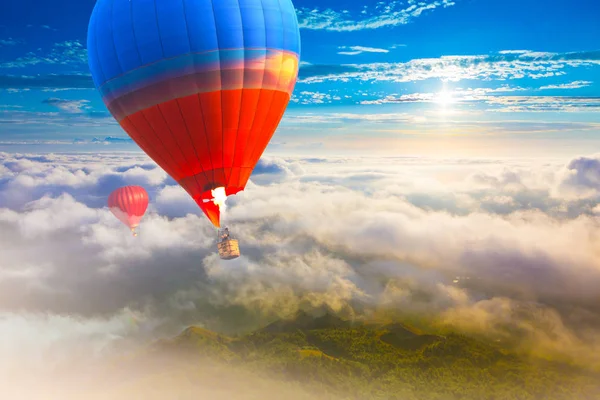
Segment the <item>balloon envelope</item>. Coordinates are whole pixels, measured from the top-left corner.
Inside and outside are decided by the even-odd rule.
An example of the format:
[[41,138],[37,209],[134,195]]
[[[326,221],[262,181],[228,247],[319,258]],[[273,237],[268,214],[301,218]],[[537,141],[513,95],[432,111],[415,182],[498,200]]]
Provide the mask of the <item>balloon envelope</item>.
[[297,79],[300,49],[300,38],[296,14],[291,0],[97,0],[87,31],[89,62],[93,80],[110,112],[134,141],[190,194],[215,226],[219,226],[219,208],[212,201],[211,190],[223,186],[228,196],[243,190],[254,168],[282,118]]
[[115,190],[109,195],[108,202],[108,206],[113,214],[121,221],[131,229],[134,230],[139,224],[148,207],[149,197],[145,189],[139,186],[126,186]]

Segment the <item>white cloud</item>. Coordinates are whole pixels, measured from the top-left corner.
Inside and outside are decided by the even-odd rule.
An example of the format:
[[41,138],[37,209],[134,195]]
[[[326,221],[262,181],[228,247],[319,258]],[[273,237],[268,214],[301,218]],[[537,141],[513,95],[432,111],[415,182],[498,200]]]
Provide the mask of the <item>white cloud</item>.
[[68,316],[34,314],[2,313],[0,315],[0,328],[4,333],[0,339],[0,370],[5,374],[15,367],[12,363],[18,360],[25,364],[23,369],[29,369],[32,374],[40,373],[40,369],[49,367],[44,362],[53,359],[55,363],[68,359],[76,355],[82,358],[87,357],[90,361],[96,359],[101,354],[103,349],[117,339],[133,331],[135,327],[131,323],[131,316],[124,312],[107,319],[79,319]]
[[378,3],[371,12],[367,7],[363,8],[359,18],[352,18],[349,12],[345,11],[335,11],[331,9],[327,9],[322,11],[318,9],[301,8],[297,10],[299,24],[300,28],[314,30],[322,30],[343,32],[376,29],[407,24],[427,11],[442,7],[445,8],[456,4],[450,0],[428,0],[417,3],[410,3],[406,6],[400,1],[395,0],[388,3]]
[[156,197],[154,206],[159,213],[173,217],[183,217],[189,214],[201,215],[198,209],[198,205],[193,201],[185,190],[178,185],[169,185],[159,190]]
[[0,205],[14,209],[21,209],[26,203],[41,198],[47,194],[57,197],[66,191],[79,201],[84,201],[87,205],[103,206],[109,193],[120,186],[129,185],[141,185],[147,187],[152,195],[154,188],[164,183],[168,177],[162,169],[158,168],[144,155],[132,156],[102,156],[102,163],[97,163],[98,157],[94,156],[54,155],[53,154],[42,156],[0,153],[0,160],[5,169],[0,176]]
[[600,61],[595,53],[557,53],[530,52],[521,54],[503,54],[456,56],[449,55],[436,58],[414,59],[406,62],[388,63],[343,64],[344,72],[325,73],[304,77],[298,81],[302,83],[317,83],[333,81],[346,82],[350,81],[373,82],[397,82],[402,83],[435,79],[439,79],[443,81],[457,82],[463,80],[496,80],[501,81],[525,78],[536,79],[548,77],[565,75],[568,68],[591,67],[600,65]]
[[360,104],[365,104],[365,105],[394,103],[411,102],[431,102],[435,99],[436,95],[435,93],[412,93],[398,96],[394,95],[389,95],[383,98],[374,100],[366,100],[360,101]]
[[[550,308],[567,304],[599,316],[597,290],[600,280],[597,225],[593,214],[599,203],[596,155],[566,161],[546,160],[438,159],[411,157],[381,158],[263,159],[247,190],[230,198],[226,222],[240,240],[243,257],[224,264],[215,255],[214,229],[185,193],[139,155],[3,155],[0,172],[0,195],[14,203],[0,212],[0,311],[80,315],[87,319],[109,318],[108,332],[125,336],[121,316],[126,307],[161,325],[153,334],[173,334],[187,324],[203,322],[213,328],[240,329],[239,313],[247,309],[255,327],[274,317],[302,308],[327,308],[348,316],[379,307],[429,313],[461,326],[465,316],[496,298],[509,298],[513,305],[534,299]],[[131,179],[149,185],[152,205],[142,223],[137,239],[104,208],[108,188]],[[580,322],[556,307],[556,313],[570,335]],[[477,283],[470,287],[453,284],[455,276],[471,276]],[[230,307],[236,308],[235,317],[229,314]]]
[[600,199],[600,157],[579,157],[571,161],[560,173],[560,180],[557,186],[557,194],[571,198],[596,199]]
[[44,92],[57,92],[66,91],[85,90],[89,90],[91,91],[96,89],[92,88],[77,88],[70,87],[66,88],[41,88],[41,91]]
[[532,52],[529,50],[503,50],[498,52],[500,53],[498,54],[517,54],[517,55],[529,53]]
[[304,113],[300,114],[288,115],[283,123],[286,124],[302,124],[306,123],[315,124],[337,124],[346,122],[351,123],[363,121],[373,123],[414,122],[416,117],[407,113],[317,113]]
[[[469,88],[465,89],[457,88],[446,92],[414,93],[399,95],[391,94],[381,98],[362,100],[359,104],[370,105],[401,103],[429,103],[442,102],[461,103],[476,102],[483,103],[493,106],[487,111],[512,112],[554,112],[561,111],[584,112],[592,112],[600,108],[600,99],[593,97],[552,96],[510,95],[503,94],[525,91],[530,91],[554,89],[561,89],[565,90],[583,87],[585,82],[578,81],[567,84],[545,86],[537,89],[533,88],[514,87],[506,85],[495,88]],[[442,94],[448,98],[442,98]]]
[[[49,52],[44,52],[40,50],[29,52],[24,56],[18,58],[13,61],[8,61],[0,64],[0,68],[21,68],[40,64],[63,65],[76,65],[87,64],[87,51],[83,45],[79,40],[72,40],[55,43]],[[51,29],[49,26],[47,29]]]
[[600,107],[600,99],[596,97],[547,96],[489,96],[481,100],[487,104],[491,105],[490,111],[507,112],[546,112],[550,111],[555,112],[596,112]]
[[71,113],[83,113],[84,109],[88,109],[90,108],[87,104],[91,101],[87,100],[69,100],[57,98],[48,98],[43,101],[43,103],[56,107],[66,112]]
[[28,88],[8,88],[7,87],[6,92],[11,93],[17,93],[28,92],[31,90]]
[[0,328],[4,334],[0,338],[0,381],[4,398],[36,400],[78,400],[83,398],[91,400],[109,399],[122,400],[133,398],[185,398],[191,394],[195,397],[222,400],[228,399],[245,400],[257,399],[274,400],[280,399],[301,400],[322,399],[341,400],[300,384],[266,376],[259,371],[241,368],[236,362],[223,364],[213,359],[203,359],[199,353],[193,365],[189,363],[189,359],[155,347],[153,351],[147,351],[149,343],[144,339],[143,331],[157,327],[148,324],[142,315],[125,309],[110,318],[90,318],[84,319],[66,315],[62,316],[27,313],[0,313]]
[[540,87],[539,90],[561,89],[577,89],[589,86],[589,85],[593,83],[589,81],[572,81],[574,82],[560,84],[548,85]]
[[33,240],[42,235],[53,234],[62,230],[79,228],[83,224],[89,223],[98,219],[97,212],[76,201],[68,194],[63,194],[55,199],[46,197],[30,202],[24,208],[26,213],[19,217],[16,212],[5,209],[0,209],[0,221],[13,221],[18,220],[18,229],[25,238]]
[[357,55],[365,52],[370,53],[389,53],[389,50],[380,48],[367,47],[361,46],[340,46],[337,48],[344,51],[338,51],[338,54],[345,55]]
[[0,47],[5,46],[15,46],[19,44],[24,43],[20,40],[11,38],[10,36],[9,38],[5,39],[0,39]]
[[334,93],[336,92],[327,93],[308,91],[295,92],[291,100],[292,102],[300,104],[325,104],[334,102],[342,100],[341,96]]
[[[0,125],[11,125],[14,130],[17,126],[28,125],[32,125],[37,126],[39,130],[49,126],[56,127],[69,127],[92,128],[98,127],[107,128],[118,124],[111,115],[105,112],[96,113],[87,108],[87,100],[75,100],[77,101],[64,100],[64,102],[53,102],[52,105],[61,108],[66,111],[71,111],[67,114],[57,112],[47,112],[27,111],[23,109],[13,110],[0,110]],[[20,91],[24,89],[17,89]]]
[[[48,25],[40,25],[40,28],[48,30],[57,31],[59,30]],[[30,25],[27,26],[30,27]]]

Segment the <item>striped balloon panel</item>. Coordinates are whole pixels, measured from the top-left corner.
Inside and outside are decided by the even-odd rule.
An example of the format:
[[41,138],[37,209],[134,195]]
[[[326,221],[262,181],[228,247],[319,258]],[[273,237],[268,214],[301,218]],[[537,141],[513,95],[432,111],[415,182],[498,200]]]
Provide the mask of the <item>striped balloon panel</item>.
[[119,121],[134,113],[165,102],[195,94],[229,90],[252,89],[263,89],[281,91],[291,96],[298,72],[298,58],[296,54],[274,49],[238,49],[217,51],[203,54],[190,54],[152,64],[146,67],[134,70],[126,74],[111,80],[99,87],[100,94],[111,113]]

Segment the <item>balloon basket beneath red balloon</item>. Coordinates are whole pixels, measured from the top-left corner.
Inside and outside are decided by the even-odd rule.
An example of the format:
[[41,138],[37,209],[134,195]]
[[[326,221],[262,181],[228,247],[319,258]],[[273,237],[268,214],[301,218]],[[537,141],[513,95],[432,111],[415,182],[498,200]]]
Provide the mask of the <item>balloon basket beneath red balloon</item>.
[[227,228],[223,228],[225,229],[219,230],[217,246],[220,258],[224,260],[231,260],[239,257],[240,253],[238,240],[232,238]]

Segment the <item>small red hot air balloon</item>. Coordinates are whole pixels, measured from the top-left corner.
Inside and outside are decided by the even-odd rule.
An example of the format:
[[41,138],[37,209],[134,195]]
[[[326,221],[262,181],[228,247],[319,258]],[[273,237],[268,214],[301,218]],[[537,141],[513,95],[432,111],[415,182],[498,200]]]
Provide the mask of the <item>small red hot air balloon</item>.
[[145,189],[139,186],[126,186],[115,190],[110,195],[108,199],[108,205],[112,213],[122,222],[130,228],[134,236],[138,236],[135,231],[147,209],[149,201],[149,196]]

